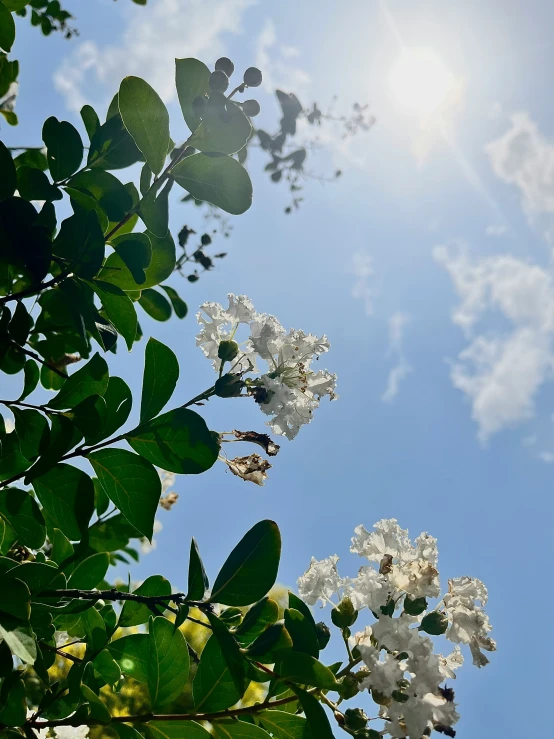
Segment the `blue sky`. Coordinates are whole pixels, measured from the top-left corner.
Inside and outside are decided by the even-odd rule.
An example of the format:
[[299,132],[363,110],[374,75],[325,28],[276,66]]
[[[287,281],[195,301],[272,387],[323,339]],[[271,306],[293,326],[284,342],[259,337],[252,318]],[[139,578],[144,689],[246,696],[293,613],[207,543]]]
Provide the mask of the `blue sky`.
[[[283,324],[330,336],[332,347],[323,365],[339,375],[339,401],[322,404],[314,420],[293,442],[284,441],[265,488],[246,485],[218,465],[205,476],[177,479],[178,505],[169,513],[159,511],[163,527],[157,546],[131,573],[136,579],[161,571],[179,588],[186,575],[188,541],[195,534],[212,577],[234,543],[257,519],[277,519],[284,536],[281,581],[292,586],[313,556],[342,555],[344,572],[353,572],[360,564],[347,551],[354,526],[393,516],[415,536],[424,529],[439,538],[441,580],[464,574],[480,577],[489,587],[489,612],[499,648],[484,671],[467,664],[455,685],[460,708],[459,736],[503,736],[538,735],[544,731],[544,715],[533,709],[550,697],[552,682],[544,645],[529,644],[529,625],[542,641],[544,628],[534,613],[548,613],[554,602],[549,586],[552,543],[554,292],[552,253],[554,198],[554,111],[550,104],[554,8],[539,0],[450,3],[416,0],[281,3],[241,0],[150,0],[146,10],[124,0],[64,1],[77,17],[81,36],[71,41],[41,35],[20,22],[15,50],[22,63],[19,128],[1,130],[8,144],[39,145],[42,121],[50,114],[79,123],[75,108],[85,101],[105,107],[125,73],[146,76],[168,100],[176,141],[186,132],[171,94],[173,57],[197,55],[209,64],[225,52],[240,69],[262,61],[268,81],[324,105],[337,93],[345,109],[352,101],[370,102],[378,121],[372,131],[345,142],[332,133],[313,164],[317,171],[345,170],[338,184],[307,183],[302,209],[285,217],[286,191],[268,182],[254,156],[251,169],[256,193],[251,211],[234,221],[228,257],[195,285],[173,279],[192,311],[186,321],[161,324],[141,319],[145,333],[169,344],[178,353],[182,372],[175,399],[182,403],[212,383],[211,367],[194,345],[196,307],[205,300],[224,301],[227,292],[249,294],[258,310],[275,314]],[[431,48],[452,75],[454,91],[438,116],[423,121],[392,97],[388,76],[402,52],[404,48]],[[264,419],[252,403],[220,400],[202,410],[212,429],[263,428]],[[118,354],[113,369],[139,391],[144,343],[128,354]],[[198,215],[176,202],[170,218],[174,234],[184,222],[199,225]],[[264,119],[271,125],[278,112],[267,91],[260,91]],[[384,398],[391,369],[405,368],[397,389]]]

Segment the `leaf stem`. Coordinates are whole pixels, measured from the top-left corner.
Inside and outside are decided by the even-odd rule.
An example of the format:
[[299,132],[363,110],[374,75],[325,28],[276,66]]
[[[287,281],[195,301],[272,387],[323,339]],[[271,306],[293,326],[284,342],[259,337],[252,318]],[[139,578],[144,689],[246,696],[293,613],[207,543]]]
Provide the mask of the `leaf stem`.
[[16,293],[11,294],[0,298],[0,306],[12,300],[20,300],[32,296],[58,284],[64,280],[72,274],[70,270],[66,269],[59,274],[48,281],[40,284],[36,287],[31,287]]

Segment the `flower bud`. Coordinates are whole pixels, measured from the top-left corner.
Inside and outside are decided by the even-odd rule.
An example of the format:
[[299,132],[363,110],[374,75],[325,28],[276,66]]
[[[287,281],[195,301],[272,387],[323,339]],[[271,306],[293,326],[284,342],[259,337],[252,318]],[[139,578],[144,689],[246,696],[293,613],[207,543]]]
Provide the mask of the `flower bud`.
[[410,697],[406,694],[398,690],[394,690],[391,695],[393,699],[397,702],[404,703],[408,701]]
[[427,608],[427,601],[425,597],[416,598],[414,599],[406,595],[404,602],[404,612],[409,615],[417,616],[424,612]]
[[347,628],[353,625],[357,619],[358,613],[354,607],[350,598],[347,597],[342,599],[338,606],[332,609],[331,614],[331,619],[334,625],[342,629]]
[[254,67],[249,67],[245,72],[243,78],[244,84],[249,87],[257,87],[261,85],[262,81],[262,72],[258,68]]
[[227,89],[229,85],[229,79],[225,72],[221,70],[217,70],[212,72],[209,78],[209,83],[210,89],[219,92],[224,93]]
[[446,632],[448,625],[448,619],[445,614],[438,611],[434,611],[427,614],[422,620],[419,630],[427,633],[431,635],[441,635]]
[[367,727],[368,717],[362,709],[358,708],[354,708],[352,709],[348,709],[344,712],[345,726],[353,731],[359,731]]
[[229,340],[224,340],[219,344],[218,351],[218,358],[224,361],[231,361],[236,358],[239,352],[239,347],[236,341]]
[[371,689],[372,698],[376,704],[383,706],[389,706],[392,701],[391,697],[385,695],[374,689]]
[[223,71],[227,77],[231,77],[234,71],[234,64],[230,59],[226,57],[222,57],[217,60],[215,64],[215,71]]
[[240,376],[236,374],[228,373],[217,380],[214,387],[216,396],[224,398],[238,397],[245,385]]
[[326,624],[322,622],[318,622],[316,625],[316,629],[318,645],[320,650],[323,650],[327,645],[330,639],[331,635],[330,629],[328,628]]
[[252,118],[258,115],[261,109],[258,101],[251,99],[252,100],[247,100],[242,103],[242,107],[243,111],[248,117]]
[[345,700],[349,700],[359,693],[359,683],[357,677],[351,672],[346,674],[340,683],[339,692],[341,698]]

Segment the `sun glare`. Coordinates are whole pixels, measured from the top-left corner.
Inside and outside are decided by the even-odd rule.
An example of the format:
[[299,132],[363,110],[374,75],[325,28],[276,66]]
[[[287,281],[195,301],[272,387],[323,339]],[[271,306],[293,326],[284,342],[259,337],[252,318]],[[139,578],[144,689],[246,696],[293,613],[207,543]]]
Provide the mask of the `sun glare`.
[[404,51],[399,59],[391,70],[389,81],[392,93],[398,104],[407,111],[423,116],[428,116],[443,106],[454,87],[455,79],[451,72],[437,54],[430,49],[423,48]]

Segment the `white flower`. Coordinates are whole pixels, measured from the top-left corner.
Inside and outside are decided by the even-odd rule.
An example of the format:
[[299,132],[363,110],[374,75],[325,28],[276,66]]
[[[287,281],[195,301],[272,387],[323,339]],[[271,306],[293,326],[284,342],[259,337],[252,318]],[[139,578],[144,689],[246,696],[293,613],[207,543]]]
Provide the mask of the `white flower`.
[[319,561],[312,557],[310,565],[305,574],[298,579],[297,584],[299,596],[309,605],[314,605],[319,599],[323,606],[329,602],[332,596],[336,594],[341,586],[342,582],[336,567],[339,557],[335,555]]
[[439,669],[440,669],[444,679],[455,679],[456,677],[455,671],[463,665],[464,659],[460,648],[457,644],[449,656],[445,657],[439,655],[440,662]]
[[366,558],[370,561],[380,562],[386,554],[401,561],[413,559],[413,546],[408,536],[408,531],[400,528],[396,519],[382,519],[374,525],[375,532],[368,532],[363,525],[356,527],[355,532],[356,536],[352,538],[350,551]]
[[373,636],[381,648],[385,648],[390,651],[397,652],[409,651],[410,647],[419,636],[418,632],[411,628],[413,624],[417,621],[416,617],[403,614],[397,618],[381,615],[376,623],[372,625]]
[[356,610],[361,610],[364,606],[373,612],[379,614],[381,606],[385,606],[391,593],[391,586],[387,578],[379,573],[373,567],[365,566],[360,569],[357,577],[349,581],[345,589],[345,595],[350,597]]
[[55,728],[55,735],[60,739],[86,739],[89,734],[89,727],[84,725],[76,727],[68,726],[60,726]]
[[176,475],[175,473],[159,469],[157,469],[159,475],[162,487],[162,496],[168,493],[174,485],[176,480]]
[[449,580],[449,591],[444,598],[444,606],[449,619],[449,626],[446,633],[447,638],[456,643],[464,643],[470,646],[474,664],[479,667],[485,666],[489,660],[480,650],[496,651],[496,643],[487,635],[492,629],[487,613],[476,603],[486,604],[488,597],[488,593],[484,584],[477,578],[463,577]]
[[[257,373],[257,377],[247,379],[248,390],[265,414],[272,417],[268,424],[275,432],[291,439],[296,436],[301,426],[309,422],[322,397],[335,398],[336,376],[324,370],[314,372],[311,366],[312,362],[329,349],[330,345],[326,336],[319,337],[294,329],[287,332],[273,315],[256,313],[250,300],[244,296],[235,297],[231,293],[227,310],[217,303],[204,303],[197,315],[201,328],[196,341],[206,356],[212,360],[215,371],[221,370],[221,361],[217,355],[221,341],[235,340],[235,334],[240,324],[249,325],[250,335],[241,345],[237,358],[230,361],[229,371],[238,374]],[[266,373],[257,370],[258,359],[268,364]]]
[[387,697],[391,695],[393,691],[398,690],[398,683],[403,677],[405,669],[405,663],[398,660],[390,654],[384,653],[382,656],[379,650],[372,646],[360,644],[358,648],[363,661],[371,673],[360,684],[361,689],[371,689],[375,690],[382,695]]
[[[222,305],[214,302],[207,302],[200,306],[200,310],[197,314],[197,321],[202,327],[196,338],[196,342],[206,356],[211,360],[215,370],[219,371],[222,360],[218,358],[218,349],[221,341],[233,339],[239,324],[249,324],[256,315],[251,301],[245,296],[236,296],[228,294],[229,306],[226,310]],[[251,366],[247,358],[251,355],[251,361],[253,365],[253,349],[249,340],[241,349],[239,356],[233,362],[235,372],[247,371]]]

